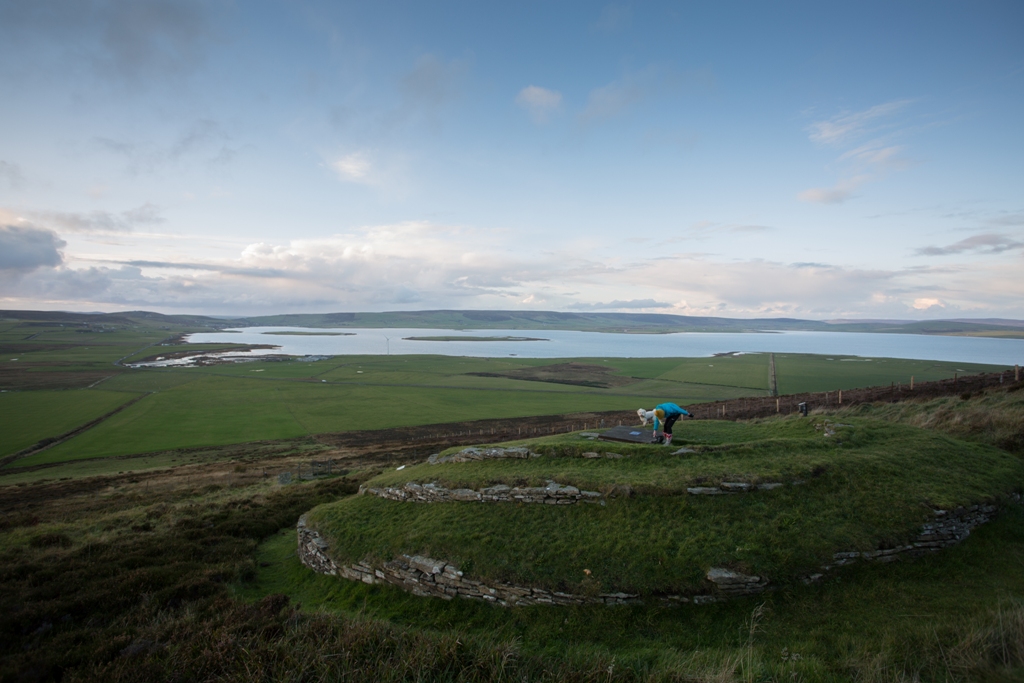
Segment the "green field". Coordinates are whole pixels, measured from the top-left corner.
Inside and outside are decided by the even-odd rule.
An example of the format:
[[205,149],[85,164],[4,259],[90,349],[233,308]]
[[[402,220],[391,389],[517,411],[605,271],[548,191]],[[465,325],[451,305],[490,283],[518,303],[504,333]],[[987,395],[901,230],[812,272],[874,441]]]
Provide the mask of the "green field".
[[43,439],[60,435],[105,414],[132,399],[137,394],[100,390],[66,390],[61,391],[9,392],[0,394],[0,434],[4,435],[0,441],[0,457],[9,455],[34,444]]
[[[54,314],[52,320],[5,321],[0,328],[0,387],[7,427],[0,434],[0,455],[13,453],[42,439],[54,437],[109,411],[119,402],[144,393],[145,398],[97,426],[51,449],[7,466],[18,467],[273,439],[286,439],[331,432],[588,411],[629,410],[667,400],[687,404],[768,394],[768,355],[758,354],[704,358],[577,359],[479,358],[439,356],[339,356],[315,362],[276,359],[192,368],[128,368],[115,364],[161,354],[226,346],[177,344],[180,334],[210,328],[211,319],[166,319],[149,314],[97,317]],[[989,366],[924,361],[775,354],[780,393],[830,391],[897,382],[906,384],[995,369]],[[523,378],[522,370],[573,363],[584,369],[566,380]]]
[[[329,432],[585,411],[628,410],[667,399],[685,404],[767,394],[767,355],[746,355],[706,359],[575,359],[578,363],[612,367],[616,376],[632,378],[631,383],[604,389],[546,382],[468,375],[472,372],[502,373],[524,367],[564,363],[565,359],[489,359],[436,356],[353,356],[315,362],[263,361],[200,368],[134,369],[121,371],[94,390],[63,393],[60,411],[48,411],[31,390],[3,394],[12,415],[28,416],[35,427],[23,438],[3,438],[2,447],[11,453],[39,439],[55,435],[108,410],[106,397],[116,392],[153,393],[103,423],[58,446],[16,463],[20,466],[266,439],[281,439]],[[979,371],[984,366],[884,359],[867,362],[846,362],[811,356],[776,355],[780,388],[784,391],[823,391],[899,381],[938,379],[960,371]]]

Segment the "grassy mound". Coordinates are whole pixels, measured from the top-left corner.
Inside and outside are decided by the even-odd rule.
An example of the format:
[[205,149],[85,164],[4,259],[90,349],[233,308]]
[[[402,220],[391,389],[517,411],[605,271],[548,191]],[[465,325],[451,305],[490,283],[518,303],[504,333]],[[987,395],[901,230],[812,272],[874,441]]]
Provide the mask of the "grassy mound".
[[[544,455],[538,458],[421,465],[385,473],[369,481],[368,486],[401,486],[410,481],[476,489],[493,484],[542,485],[548,481],[606,493],[606,504],[565,506],[473,503],[418,504],[394,502],[366,494],[321,506],[309,512],[309,522],[325,536],[338,562],[387,561],[401,554],[423,554],[457,563],[472,579],[505,581],[577,593],[619,590],[647,595],[698,591],[709,567],[723,566],[785,582],[828,563],[835,551],[866,550],[905,544],[932,515],[931,510],[999,499],[1024,485],[1024,463],[1017,457],[984,443],[963,441],[942,433],[868,416],[845,415],[837,417],[787,418],[741,423],[696,420],[679,426],[677,443],[694,452],[673,455],[664,447],[593,442],[574,435],[519,442]],[[687,495],[687,487],[717,485],[723,482],[782,483],[781,488],[724,496]],[[625,456],[620,459],[579,457],[586,451],[609,451]]]

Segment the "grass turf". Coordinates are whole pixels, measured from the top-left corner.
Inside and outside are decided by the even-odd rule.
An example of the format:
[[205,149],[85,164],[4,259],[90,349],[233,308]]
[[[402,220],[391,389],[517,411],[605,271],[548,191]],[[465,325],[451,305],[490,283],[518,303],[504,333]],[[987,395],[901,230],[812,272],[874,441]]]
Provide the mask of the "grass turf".
[[[541,458],[413,466],[370,479],[368,486],[401,486],[408,481],[477,488],[493,484],[542,485],[548,480],[611,494],[606,504],[563,506],[465,503],[427,504],[400,503],[366,495],[311,510],[310,522],[328,539],[334,557],[344,564],[362,560],[387,561],[401,554],[423,554],[455,562],[470,576],[582,593],[595,581],[602,590],[647,594],[696,592],[710,566],[728,566],[786,583],[831,561],[832,552],[889,547],[907,542],[935,508],[947,508],[1000,498],[1024,486],[1024,465],[1019,458],[988,445],[961,441],[940,433],[867,418],[852,419],[826,437],[826,419],[775,418],[754,423],[687,422],[686,439],[705,442],[696,453],[672,456],[662,446],[628,446],[557,437],[533,443]],[[719,484],[724,481],[784,482],[783,488],[728,496],[687,496],[686,487]],[[595,447],[633,455],[622,459],[585,459],[573,456]]]
[[100,390],[67,390],[63,391],[8,392],[0,393],[0,457],[13,454],[46,438],[60,435],[105,414],[132,399],[137,394]]

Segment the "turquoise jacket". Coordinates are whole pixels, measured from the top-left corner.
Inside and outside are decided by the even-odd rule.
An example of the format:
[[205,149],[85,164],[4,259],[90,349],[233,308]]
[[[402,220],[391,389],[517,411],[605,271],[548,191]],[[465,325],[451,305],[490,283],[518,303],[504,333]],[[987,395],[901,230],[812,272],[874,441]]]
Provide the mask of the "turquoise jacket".
[[654,409],[655,411],[660,410],[665,411],[665,417],[670,418],[674,415],[678,418],[688,414],[685,409],[680,408],[674,403],[660,403],[659,405],[655,405]]
[[[666,419],[673,416],[679,417],[684,416],[690,416],[689,412],[674,403],[668,402],[657,405],[654,411],[660,410],[664,411]],[[654,422],[654,430],[657,431],[661,428],[658,417],[655,415]]]

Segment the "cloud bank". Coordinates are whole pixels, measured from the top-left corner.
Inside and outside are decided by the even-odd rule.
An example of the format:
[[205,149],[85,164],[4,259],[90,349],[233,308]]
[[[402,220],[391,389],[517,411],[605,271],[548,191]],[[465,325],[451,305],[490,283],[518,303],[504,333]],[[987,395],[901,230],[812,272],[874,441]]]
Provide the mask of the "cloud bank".
[[[1024,282],[1018,275],[1019,263],[1002,260],[982,266],[971,262],[889,269],[852,267],[818,262],[784,262],[761,259],[729,260],[709,255],[663,253],[658,258],[621,256],[614,259],[594,257],[573,246],[550,245],[544,252],[524,252],[514,232],[414,222],[374,226],[321,239],[250,243],[230,259],[133,259],[98,261],[76,260],[63,253],[64,243],[55,232],[37,227],[6,226],[0,234],[5,277],[0,280],[0,299],[18,307],[48,306],[84,310],[118,307],[213,313],[252,314],[286,311],[377,310],[452,308],[659,311],[693,315],[833,317],[903,317],[942,310],[942,314],[1024,316]],[[1011,241],[992,239],[945,247],[949,255],[970,256],[978,251],[1010,248]]]
[[28,226],[0,225],[0,271],[29,271],[42,267],[56,267],[64,261],[60,250],[67,244],[52,231]]

